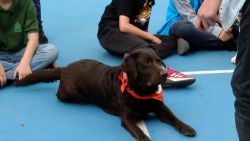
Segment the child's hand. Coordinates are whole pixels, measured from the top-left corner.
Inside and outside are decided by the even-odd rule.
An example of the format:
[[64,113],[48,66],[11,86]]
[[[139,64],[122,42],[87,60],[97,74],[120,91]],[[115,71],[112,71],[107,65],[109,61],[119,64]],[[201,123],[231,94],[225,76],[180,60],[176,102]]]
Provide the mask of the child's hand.
[[200,29],[202,29],[202,28],[207,30],[210,26],[214,26],[219,20],[218,13],[222,0],[204,0],[198,11],[197,16],[198,14],[198,21],[196,23],[196,27]]
[[218,38],[222,41],[224,42],[229,40],[233,38],[233,34],[231,32],[227,32],[223,30],[223,32],[222,30]]
[[158,37],[154,36],[153,36],[151,40],[152,42],[152,43],[156,44],[160,44],[161,42],[161,41]]
[[0,63],[0,87],[2,87],[6,84],[7,80],[4,68]]
[[17,67],[14,73],[13,79],[16,79],[17,75],[19,80],[20,80],[24,78],[28,75],[32,73],[32,71],[30,67],[30,65],[22,64],[20,63]]

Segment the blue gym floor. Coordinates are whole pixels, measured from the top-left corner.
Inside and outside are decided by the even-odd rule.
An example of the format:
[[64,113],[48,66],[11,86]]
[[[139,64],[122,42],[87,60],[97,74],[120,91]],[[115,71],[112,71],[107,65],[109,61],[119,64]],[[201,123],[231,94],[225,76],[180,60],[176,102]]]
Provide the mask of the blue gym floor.
[[[125,129],[120,126],[120,119],[104,112],[98,107],[91,105],[86,105],[68,104],[59,102],[55,95],[59,82],[47,84],[39,84],[26,87],[17,88],[10,86],[0,89],[0,141],[102,141],[133,141],[134,139]],[[195,75],[197,79],[196,83],[186,88],[179,89],[173,88],[169,89],[165,89],[165,103],[179,118],[197,130],[197,136],[193,138],[184,136],[178,132],[172,127],[163,123],[156,119],[145,120],[145,122],[150,135],[153,141],[238,141],[234,121],[234,99],[230,84],[232,73],[224,73],[220,74],[207,74]],[[51,43],[56,45],[60,53],[57,63],[62,67],[72,62],[80,59],[87,58],[98,60],[110,65],[117,65],[121,63],[122,58],[112,56],[103,49],[100,46],[96,36],[99,20],[104,8],[111,0],[93,0],[89,1],[83,0],[64,1],[58,0],[41,0],[42,4],[43,23],[45,31]],[[163,61],[176,70],[184,72],[219,70],[233,70],[235,66],[230,63],[230,59],[234,54],[234,52],[224,51],[199,51],[183,56],[173,55]],[[163,23],[165,18],[165,11],[168,0],[156,0],[156,5],[153,10],[149,31],[155,33]]]

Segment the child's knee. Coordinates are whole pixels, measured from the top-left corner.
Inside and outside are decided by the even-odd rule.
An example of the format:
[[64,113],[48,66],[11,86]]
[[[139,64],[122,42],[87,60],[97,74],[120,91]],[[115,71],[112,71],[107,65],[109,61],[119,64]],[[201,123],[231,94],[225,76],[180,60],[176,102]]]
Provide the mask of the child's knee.
[[51,60],[55,60],[53,62],[58,58],[58,53],[59,55],[57,48],[53,45],[49,45],[49,49],[48,54],[50,55],[48,55]]
[[44,53],[44,56],[46,59],[47,60],[50,62],[55,62],[58,57],[58,51],[56,47],[54,45],[50,44],[44,44],[46,45],[42,45],[41,49],[39,46],[39,50]]

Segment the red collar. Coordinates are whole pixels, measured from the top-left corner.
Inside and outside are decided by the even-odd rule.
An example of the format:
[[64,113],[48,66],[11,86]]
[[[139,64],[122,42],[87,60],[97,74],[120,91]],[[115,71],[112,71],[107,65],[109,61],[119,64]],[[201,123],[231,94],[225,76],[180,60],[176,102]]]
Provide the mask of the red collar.
[[158,100],[162,102],[163,102],[163,92],[162,87],[163,86],[159,85],[158,91],[155,93],[145,96],[141,96],[139,95],[133,90],[128,86],[128,82],[127,75],[125,72],[123,72],[119,75],[118,79],[122,81],[120,82],[122,82],[120,87],[122,94],[123,94],[125,90],[132,96],[137,99],[143,100],[147,100],[152,99]]

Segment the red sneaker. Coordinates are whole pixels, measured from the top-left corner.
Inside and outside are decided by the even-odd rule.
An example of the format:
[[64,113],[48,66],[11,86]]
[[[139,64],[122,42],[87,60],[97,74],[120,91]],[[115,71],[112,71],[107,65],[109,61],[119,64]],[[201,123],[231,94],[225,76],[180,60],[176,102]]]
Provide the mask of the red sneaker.
[[162,82],[162,87],[184,87],[188,86],[192,84],[196,81],[196,78],[194,77],[188,76],[183,74],[183,73],[176,71],[172,70],[169,66],[166,70],[168,75],[167,79],[163,84]]

